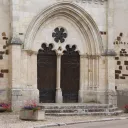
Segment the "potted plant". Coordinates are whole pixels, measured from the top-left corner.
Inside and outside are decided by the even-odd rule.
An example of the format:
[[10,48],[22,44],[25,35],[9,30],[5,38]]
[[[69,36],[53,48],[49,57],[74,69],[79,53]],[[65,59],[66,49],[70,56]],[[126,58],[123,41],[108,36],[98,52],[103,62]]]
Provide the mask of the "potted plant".
[[11,105],[7,103],[0,103],[0,112],[10,111],[11,109]]
[[124,112],[127,113],[128,113],[128,104],[124,106],[126,107],[123,108],[125,108]]
[[25,102],[25,106],[24,104],[20,111],[20,119],[25,120],[34,120],[35,121],[40,120],[44,120],[45,118],[45,111],[41,110],[41,109],[37,104],[35,101],[30,101],[26,103]]

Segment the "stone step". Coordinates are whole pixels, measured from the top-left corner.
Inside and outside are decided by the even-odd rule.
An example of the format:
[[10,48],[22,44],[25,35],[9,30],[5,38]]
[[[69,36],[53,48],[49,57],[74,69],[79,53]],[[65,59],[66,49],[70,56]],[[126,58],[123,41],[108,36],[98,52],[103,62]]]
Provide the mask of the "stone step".
[[113,112],[94,112],[80,113],[46,113],[46,115],[53,116],[76,116],[89,115],[101,115],[110,116],[115,115],[119,115],[123,113],[123,111],[117,111]]
[[109,108],[109,112],[117,111],[120,110],[116,107],[112,107],[114,108]]
[[102,104],[104,105],[98,104],[40,104],[39,106],[43,109],[51,109],[49,110],[54,109],[90,109],[88,108],[94,109],[92,108],[97,109],[95,108],[101,109],[105,109],[106,107],[106,109],[114,107],[112,105]]
[[42,104],[38,105],[43,109],[41,110],[45,110],[46,115],[54,115],[52,116],[56,115],[54,116],[68,115],[66,116],[71,115],[117,115],[123,112],[121,111],[119,111],[118,108],[113,106],[114,105],[102,104],[66,104],[62,103],[64,104]]
[[94,108],[90,109],[92,108],[86,109],[43,109],[41,110],[45,110],[46,113],[73,113],[86,112],[107,112],[105,111],[110,112],[116,111],[119,109],[116,107],[108,109],[100,108]]

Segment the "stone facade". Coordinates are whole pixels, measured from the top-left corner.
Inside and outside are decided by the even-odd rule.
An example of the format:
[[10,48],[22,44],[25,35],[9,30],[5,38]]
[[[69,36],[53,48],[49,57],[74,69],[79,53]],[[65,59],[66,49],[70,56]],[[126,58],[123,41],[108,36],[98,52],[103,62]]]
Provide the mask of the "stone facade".
[[[128,8],[128,0],[42,0],[0,0],[0,30],[1,34],[0,41],[0,99],[1,102],[12,102],[12,108],[16,109],[23,104],[24,101],[31,100],[35,100],[39,103],[39,91],[37,88],[37,57],[38,51],[41,47],[42,43],[46,43],[48,47],[48,45],[52,43],[56,52],[57,56],[57,74],[56,97],[56,102],[63,102],[62,98],[63,100],[60,84],[60,74],[61,68],[60,64],[62,53],[65,49],[66,45],[76,45],[76,50],[78,50],[80,55],[80,75],[79,102],[85,103],[90,102],[107,103],[117,105],[117,89],[120,90],[128,89],[127,84],[128,71],[127,48],[127,36],[128,32],[127,25],[128,18],[127,14]],[[56,27],[63,27],[68,35],[64,43],[56,43],[52,35],[53,32]]]

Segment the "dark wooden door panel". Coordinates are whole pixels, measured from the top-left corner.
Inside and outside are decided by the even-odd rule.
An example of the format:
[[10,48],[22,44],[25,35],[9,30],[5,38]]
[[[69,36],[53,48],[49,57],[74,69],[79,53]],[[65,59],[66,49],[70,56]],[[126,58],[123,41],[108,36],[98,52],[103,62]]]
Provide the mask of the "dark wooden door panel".
[[53,103],[55,102],[55,98],[56,84],[56,63],[57,59],[55,51],[52,51],[52,49],[49,44],[49,47],[47,47],[44,45],[42,45],[42,48],[44,49],[40,49],[37,57],[37,73],[38,79],[37,83],[38,81],[38,86],[40,97],[40,102],[47,103]]
[[79,87],[80,71],[80,57],[78,52],[76,51],[75,50],[74,46],[71,48],[67,46],[67,51],[64,51],[64,54],[61,59],[61,85],[63,97],[63,101],[66,103],[78,102],[78,95]]

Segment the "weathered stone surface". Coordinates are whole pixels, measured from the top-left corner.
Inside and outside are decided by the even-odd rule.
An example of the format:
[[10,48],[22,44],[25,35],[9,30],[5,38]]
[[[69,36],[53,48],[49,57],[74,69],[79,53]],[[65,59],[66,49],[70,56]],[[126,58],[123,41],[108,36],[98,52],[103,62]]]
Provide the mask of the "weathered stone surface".
[[[120,90],[128,89],[127,82],[128,84],[128,68],[127,64],[128,50],[128,41],[127,36],[128,30],[127,26],[128,20],[128,14],[127,16],[128,8],[128,1],[126,0],[104,0],[44,0],[25,0],[11,0],[13,1],[5,0],[0,0],[0,34],[1,32],[0,41],[0,89],[5,91],[0,91],[0,101],[7,101],[12,100],[12,108],[18,108],[18,105],[21,105],[24,101],[32,99],[39,101],[39,92],[37,88],[38,79],[37,76],[37,54],[41,46],[44,41],[47,45],[51,43],[54,44],[54,48],[56,51],[61,48],[61,52],[64,51],[67,44],[72,45],[76,45],[80,55],[80,73],[79,102],[87,102],[94,101],[102,103],[111,103],[116,105],[116,88]],[[60,44],[61,43],[57,44],[52,36],[53,30],[58,27],[63,28],[68,35],[64,43]],[[10,72],[3,72],[3,69],[6,69]]]
[[120,114],[124,111],[119,111],[117,107],[113,107],[112,105],[102,104],[84,104],[86,103],[82,104],[74,104],[76,103],[72,104],[71,103],[67,104],[44,104],[46,105],[40,104],[40,105],[42,108],[42,110],[45,110],[46,115],[64,116],[70,115],[69,116],[73,115],[71,116],[76,115],[113,115]]
[[24,120],[28,120],[41,121],[45,120],[45,111],[41,110],[43,111],[38,110],[34,111],[35,110],[20,110],[20,119]]
[[118,54],[114,51],[116,50],[110,49],[109,49],[105,50],[105,52],[101,55],[104,56],[116,56]]

